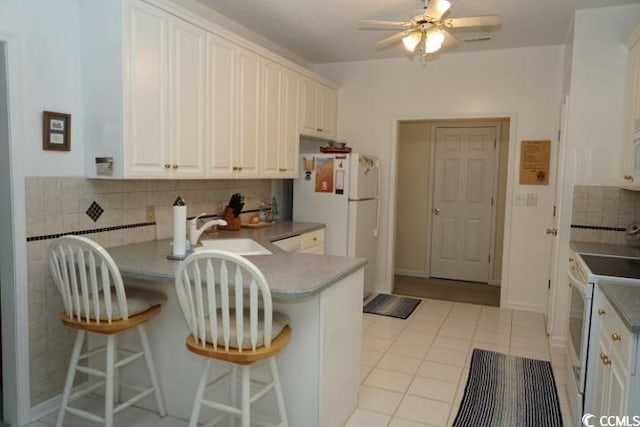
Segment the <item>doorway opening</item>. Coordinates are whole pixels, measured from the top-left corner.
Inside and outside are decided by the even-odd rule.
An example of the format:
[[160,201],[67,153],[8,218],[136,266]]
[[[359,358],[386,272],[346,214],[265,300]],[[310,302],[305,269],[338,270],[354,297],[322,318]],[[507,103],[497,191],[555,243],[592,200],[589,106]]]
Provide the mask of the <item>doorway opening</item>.
[[397,171],[394,262],[394,293],[421,297],[499,306],[507,178],[507,165],[509,157],[509,118],[489,118],[485,119],[412,120],[398,122]]

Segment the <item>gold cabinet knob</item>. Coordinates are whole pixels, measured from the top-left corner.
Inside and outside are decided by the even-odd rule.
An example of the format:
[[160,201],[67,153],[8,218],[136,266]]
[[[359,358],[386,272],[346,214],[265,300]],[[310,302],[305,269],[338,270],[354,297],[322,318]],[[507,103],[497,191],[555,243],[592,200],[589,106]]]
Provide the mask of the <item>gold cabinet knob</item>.
[[440,211],[440,209],[439,208],[435,208],[431,211],[436,215],[439,215]]
[[171,164],[169,163],[165,163],[164,166],[165,169],[169,169],[171,166]]
[[279,172],[285,172],[288,170],[285,168],[279,168]]
[[238,167],[238,171],[242,171],[244,169],[242,167]]
[[600,358],[603,364],[605,365],[609,365],[611,364],[611,360],[610,359],[605,353],[601,353],[600,356]]
[[173,164],[172,168],[175,170],[176,168],[177,170],[179,166],[177,164]]
[[598,312],[599,315],[604,315],[606,314],[606,310],[602,308],[599,308],[597,312]]
[[233,166],[232,169],[233,171],[237,171],[238,169],[238,167],[237,166]]
[[619,341],[623,338],[620,337],[622,336],[616,333],[613,333],[611,336],[612,340],[615,341]]
[[633,181],[633,176],[629,175],[624,175],[623,179],[626,181],[634,182]]
[[545,234],[546,233],[548,235],[557,236],[557,229],[555,228],[546,228]]

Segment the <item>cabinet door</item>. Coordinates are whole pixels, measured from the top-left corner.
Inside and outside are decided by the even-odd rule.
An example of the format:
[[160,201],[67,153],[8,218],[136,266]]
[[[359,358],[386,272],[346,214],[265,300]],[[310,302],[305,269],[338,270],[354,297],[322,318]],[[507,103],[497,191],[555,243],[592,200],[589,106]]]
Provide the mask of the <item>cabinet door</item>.
[[331,139],[336,137],[336,112],[337,107],[336,103],[337,99],[335,90],[329,87],[322,85],[318,85],[318,122],[317,131],[319,136],[326,138]]
[[300,84],[301,78],[299,74],[291,70],[285,69],[282,75],[282,87],[283,91],[282,96],[283,101],[282,128],[282,134],[279,157],[279,167],[280,177],[285,178],[297,178],[298,174],[300,135],[299,117],[300,103]]
[[236,165],[240,174],[244,176],[257,176],[259,172],[259,162],[261,139],[260,125],[261,121],[260,89],[261,72],[261,60],[259,56],[239,48],[237,57],[238,65],[238,107],[237,111],[238,123],[238,161]]
[[233,45],[218,37],[207,34],[207,96],[208,100],[207,121],[208,125],[206,151],[207,152],[208,168],[207,175],[211,177],[222,177],[227,178],[235,176],[234,170],[236,159],[234,155],[234,150],[236,138],[236,123],[235,116],[236,94],[236,51]]
[[596,347],[598,360],[596,362],[595,367],[595,380],[593,402],[594,415],[599,416],[607,414],[609,403],[608,395],[607,391],[609,387],[610,375],[610,371],[609,366],[605,364],[601,356],[603,355],[607,356],[609,350],[607,332],[604,326],[600,323],[598,330]]
[[163,12],[140,1],[131,1],[130,24],[128,36],[129,52],[127,59],[126,74],[128,85],[128,92],[125,96],[127,107],[124,112],[125,124],[125,177],[168,177],[169,169],[164,167],[171,164],[171,154],[169,148],[167,99],[168,95],[167,49],[168,15]]
[[283,137],[283,121],[284,119],[282,106],[283,106],[282,98],[283,92],[282,67],[274,62],[264,59],[263,64],[263,144],[263,149],[261,173],[261,177],[277,177],[279,172],[279,166],[280,148]]
[[316,82],[307,78],[303,78],[301,85],[301,99],[300,124],[301,128],[300,131],[302,134],[314,136],[317,135],[318,97],[318,87]]
[[606,400],[608,404],[606,410],[602,415],[627,415],[628,389],[629,377],[630,375],[627,369],[626,370],[620,360],[615,357],[616,355],[612,354],[611,359],[611,363],[609,366],[609,375]]
[[170,117],[172,154],[171,159],[173,176],[204,177],[205,115],[205,32],[198,27],[177,18],[171,18],[169,38],[171,44],[170,55]]

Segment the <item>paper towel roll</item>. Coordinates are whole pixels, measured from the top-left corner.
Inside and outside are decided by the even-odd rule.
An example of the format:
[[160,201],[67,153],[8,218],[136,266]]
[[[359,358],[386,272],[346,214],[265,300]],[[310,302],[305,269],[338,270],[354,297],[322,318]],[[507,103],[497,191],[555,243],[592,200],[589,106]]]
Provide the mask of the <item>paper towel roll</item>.
[[175,257],[183,257],[186,253],[185,247],[186,239],[186,231],[187,209],[181,198],[178,198],[174,204],[173,209],[173,244],[172,255]]

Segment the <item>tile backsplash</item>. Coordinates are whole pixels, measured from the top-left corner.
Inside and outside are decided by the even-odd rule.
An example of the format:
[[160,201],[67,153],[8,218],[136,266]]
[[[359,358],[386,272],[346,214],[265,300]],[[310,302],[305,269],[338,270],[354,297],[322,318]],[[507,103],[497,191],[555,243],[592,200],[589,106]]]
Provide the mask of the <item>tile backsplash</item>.
[[121,180],[92,180],[79,177],[25,177],[26,201],[29,305],[29,320],[31,405],[37,405],[62,392],[75,331],[61,325],[59,318],[63,305],[49,274],[47,263],[47,248],[51,239],[66,233],[76,233],[84,235],[107,247],[156,239],[156,211],[166,211],[180,195],[186,201],[189,217],[202,212],[218,213],[234,192],[241,192],[245,197],[245,209],[255,209],[263,201],[271,198],[271,180],[213,180],[209,181]]
[[619,244],[626,244],[624,231],[630,224],[640,221],[640,192],[624,190],[618,187],[602,186],[586,186],[578,185],[574,187],[573,199],[571,240],[576,241]]

